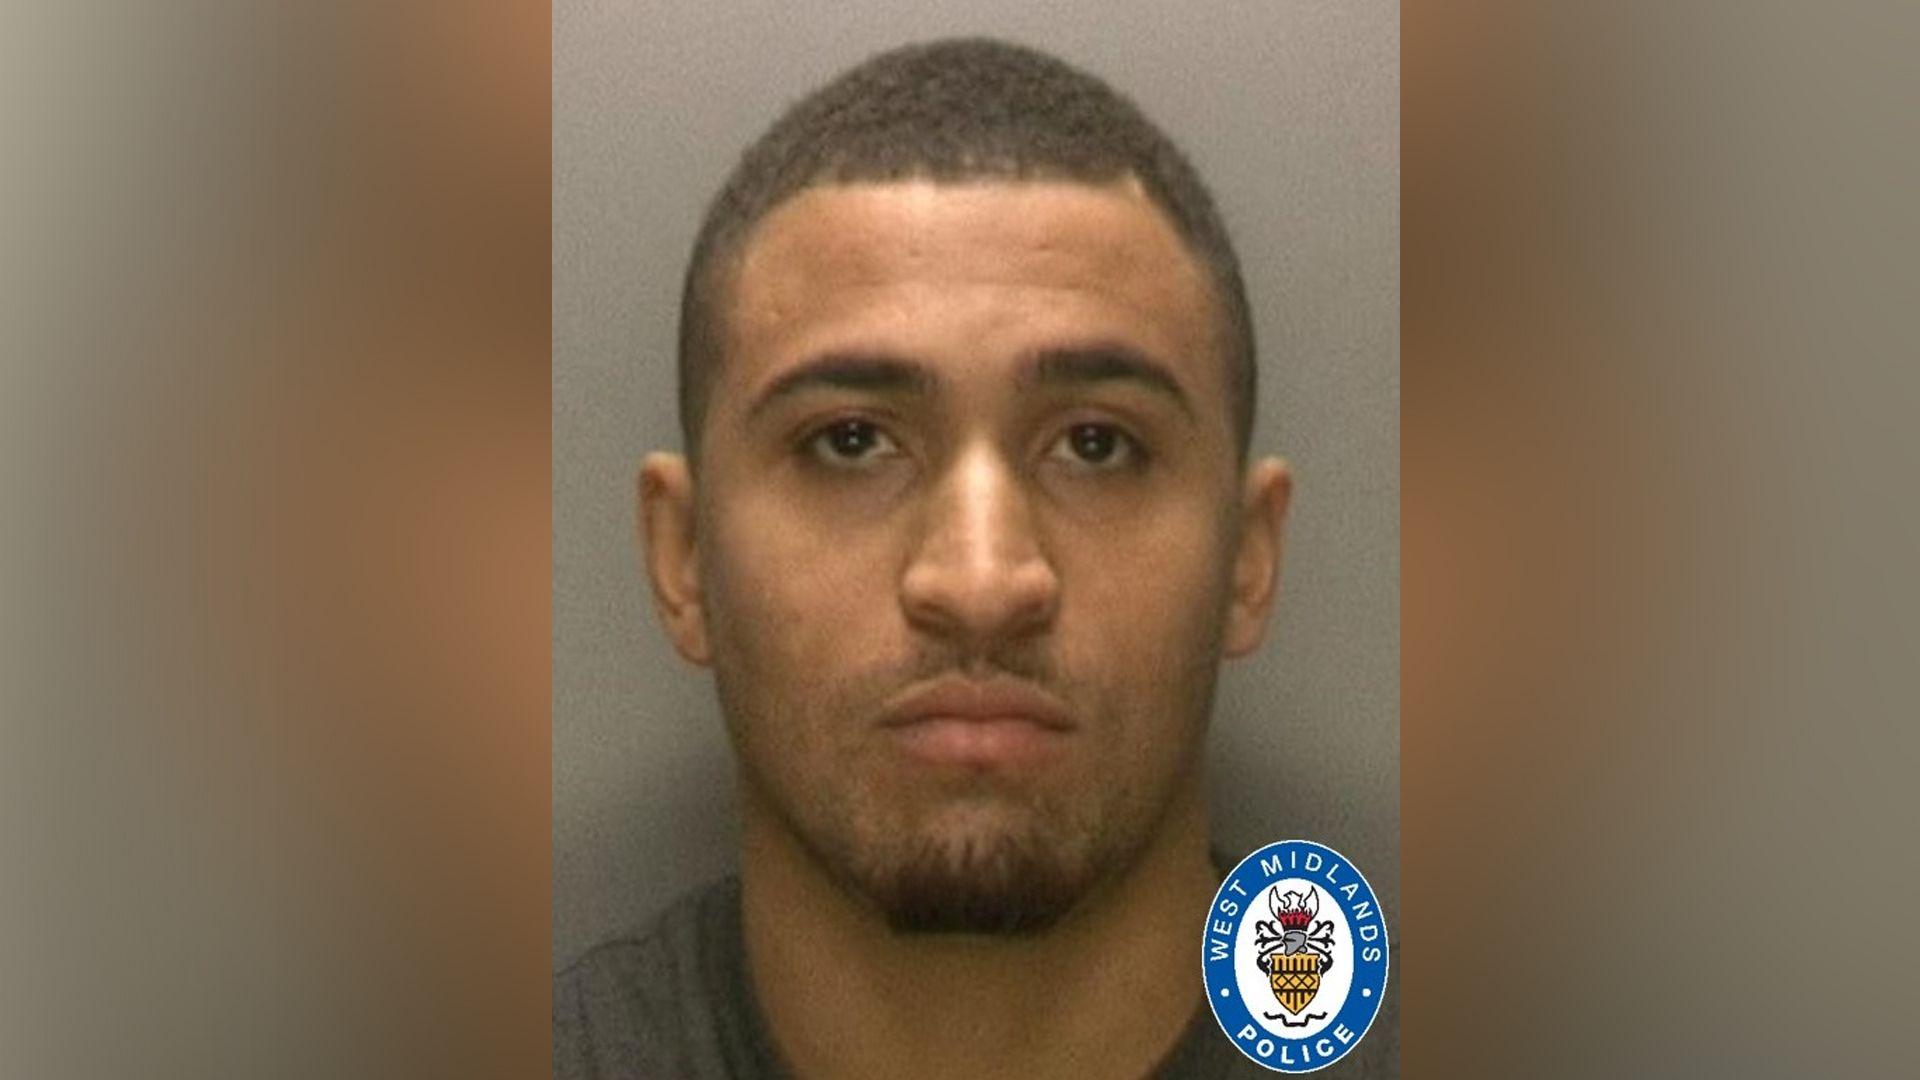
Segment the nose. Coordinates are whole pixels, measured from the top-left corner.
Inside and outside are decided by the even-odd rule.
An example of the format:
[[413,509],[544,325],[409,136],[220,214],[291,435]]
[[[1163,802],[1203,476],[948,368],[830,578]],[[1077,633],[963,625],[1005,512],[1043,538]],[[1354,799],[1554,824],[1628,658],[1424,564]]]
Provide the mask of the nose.
[[901,603],[910,624],[976,648],[1045,630],[1057,613],[1061,583],[1038,535],[1030,493],[992,447],[977,447],[960,456],[928,494],[915,547],[900,583]]

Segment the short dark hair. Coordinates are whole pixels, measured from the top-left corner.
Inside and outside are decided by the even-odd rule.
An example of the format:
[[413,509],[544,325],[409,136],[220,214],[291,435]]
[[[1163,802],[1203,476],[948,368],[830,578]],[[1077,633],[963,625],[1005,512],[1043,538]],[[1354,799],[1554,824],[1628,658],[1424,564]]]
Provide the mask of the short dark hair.
[[793,106],[746,151],[711,205],[695,243],[684,281],[679,340],[679,414],[689,454],[696,454],[711,384],[726,340],[723,319],[730,270],[755,226],[780,203],[818,184],[904,180],[1061,179],[1100,184],[1135,177],[1212,277],[1223,323],[1231,412],[1240,458],[1246,456],[1254,415],[1256,368],[1253,332],[1238,261],[1210,194],[1184,155],[1133,103],[1093,76],[1033,49],[991,39],[965,38],[910,45],[879,54],[846,71]]

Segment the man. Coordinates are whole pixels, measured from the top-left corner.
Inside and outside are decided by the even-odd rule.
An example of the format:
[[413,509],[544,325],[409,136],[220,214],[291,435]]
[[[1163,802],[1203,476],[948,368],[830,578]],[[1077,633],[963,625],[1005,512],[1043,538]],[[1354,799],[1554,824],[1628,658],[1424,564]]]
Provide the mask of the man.
[[[557,979],[554,1063],[560,1076],[1026,1077],[1263,1074],[1228,1043],[1201,999],[1199,933],[1223,868],[1210,854],[1202,749],[1219,662],[1260,644],[1275,595],[1290,475],[1277,459],[1249,460],[1255,377],[1250,318],[1235,256],[1209,195],[1177,149],[1131,105],[1095,79],[1028,49],[973,39],[910,47],[872,58],[799,103],[749,150],[709,211],[686,274],[679,363],[686,456],[650,455],[639,480],[647,565],[660,615],[680,655],[712,669],[740,771],[742,872],[671,908],[645,937],[596,948]],[[1339,1064],[1351,1076],[1391,1065],[1390,1039]]]

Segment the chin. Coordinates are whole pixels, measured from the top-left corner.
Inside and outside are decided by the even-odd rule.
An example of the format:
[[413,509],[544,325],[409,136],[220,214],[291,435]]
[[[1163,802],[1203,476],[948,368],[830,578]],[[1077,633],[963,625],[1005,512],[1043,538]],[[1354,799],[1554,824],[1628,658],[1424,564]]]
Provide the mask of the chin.
[[878,865],[868,865],[861,888],[882,912],[891,930],[903,934],[968,934],[1016,936],[1044,933],[1072,911],[1092,884],[1086,855],[1032,829],[1000,828],[919,840]]

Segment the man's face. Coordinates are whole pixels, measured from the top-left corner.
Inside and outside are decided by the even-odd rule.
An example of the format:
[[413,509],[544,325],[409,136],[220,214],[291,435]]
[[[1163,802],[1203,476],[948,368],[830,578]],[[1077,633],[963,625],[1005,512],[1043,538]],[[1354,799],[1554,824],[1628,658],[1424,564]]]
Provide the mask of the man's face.
[[684,652],[712,664],[753,813],[787,830],[844,888],[871,901],[901,929],[1012,930],[1044,927],[1139,854],[1179,800],[1195,797],[1202,739],[1219,657],[1256,641],[1231,616],[1245,517],[1226,375],[1210,281],[1162,215],[1133,184],[899,182],[812,188],[774,210],[750,239],[730,283],[726,347],[703,427],[692,542],[698,613],[675,634]]

